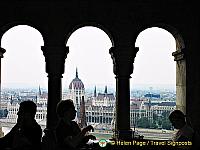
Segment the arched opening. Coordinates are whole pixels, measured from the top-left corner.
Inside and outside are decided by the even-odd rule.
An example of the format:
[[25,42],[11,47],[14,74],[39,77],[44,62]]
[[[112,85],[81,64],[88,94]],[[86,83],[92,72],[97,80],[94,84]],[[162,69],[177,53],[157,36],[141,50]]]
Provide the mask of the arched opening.
[[[2,88],[1,93],[1,109],[5,108],[8,112],[7,116],[0,121],[5,122],[5,129],[3,126],[4,135],[14,126],[17,121],[17,113],[19,109],[19,103],[26,100],[31,100],[38,104],[42,104],[37,106],[36,121],[39,122],[43,119],[47,119],[45,117],[47,113],[45,107],[43,107],[42,103],[47,104],[47,76],[45,72],[45,61],[44,57],[40,48],[44,43],[43,38],[40,32],[34,28],[26,25],[19,25],[11,28],[2,35],[1,42],[1,47],[5,49],[4,58],[2,59],[1,74],[2,80],[1,84]],[[40,116],[45,113],[44,117]]]
[[[174,52],[177,50],[176,46],[176,41],[173,35],[166,30],[156,27],[152,27],[154,28],[149,28],[143,31],[139,34],[135,44],[136,47],[139,47],[139,50],[136,56],[134,64],[134,69],[131,81],[131,111],[131,128],[138,128],[137,130],[147,139],[170,139],[173,134],[173,128],[168,118],[170,112],[176,109],[176,63],[172,54]],[[150,137],[148,132],[155,132],[155,134],[150,134]],[[141,131],[142,127],[146,130]]]
[[[111,121],[107,121],[114,117],[113,116],[115,104],[115,80],[114,75],[112,71],[113,65],[112,60],[109,53],[109,50],[112,46],[111,40],[105,32],[100,29],[96,27],[91,26],[87,26],[78,29],[72,33],[67,42],[67,46],[69,46],[69,53],[66,60],[65,67],[65,73],[63,76],[63,99],[72,99],[77,110],[76,122],[79,124],[82,119],[79,114],[82,106],[81,104],[82,98],[84,98],[85,104],[85,110],[86,118],[89,118],[87,124],[88,125],[93,125],[95,129],[94,133],[99,139],[101,135],[97,132],[104,129],[111,131]],[[109,116],[105,114],[109,112]]]

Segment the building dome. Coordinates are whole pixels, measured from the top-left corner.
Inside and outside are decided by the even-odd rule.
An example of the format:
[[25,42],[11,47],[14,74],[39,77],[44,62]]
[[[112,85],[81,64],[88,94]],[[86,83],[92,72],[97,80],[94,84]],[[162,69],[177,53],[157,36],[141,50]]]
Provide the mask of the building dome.
[[84,89],[84,85],[82,81],[78,78],[78,72],[76,68],[76,76],[72,81],[69,86],[69,89],[73,89],[71,88],[76,89]]

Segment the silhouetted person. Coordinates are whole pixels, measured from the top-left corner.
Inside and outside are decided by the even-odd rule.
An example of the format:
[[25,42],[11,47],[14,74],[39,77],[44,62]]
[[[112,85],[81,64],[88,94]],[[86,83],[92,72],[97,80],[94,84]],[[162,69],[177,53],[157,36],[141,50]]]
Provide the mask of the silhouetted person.
[[178,110],[174,110],[169,116],[169,119],[176,130],[177,128],[178,130],[173,139],[173,141],[178,142],[188,142],[188,141],[192,142],[192,147],[191,146],[187,147],[188,146],[183,146],[183,148],[188,149],[186,148],[191,148],[193,147],[195,150],[198,146],[199,148],[199,141],[200,143],[199,134],[192,128],[191,123],[190,121],[190,124],[187,120],[186,116],[182,111]]
[[42,130],[40,126],[36,121],[34,118],[36,113],[36,108],[37,108],[35,103],[31,101],[24,101],[20,103],[20,105],[19,110],[17,114],[18,115],[17,124],[13,127],[9,133],[2,138],[0,140],[0,150],[8,150],[6,149],[15,150],[40,150],[41,148],[41,144]]
[[89,139],[97,139],[92,135],[86,135],[87,132],[91,130],[94,130],[92,126],[90,125],[86,127],[81,130],[76,122],[71,120],[74,120],[76,116],[76,111],[72,100],[63,100],[59,102],[57,106],[57,113],[60,119],[60,120],[56,128],[57,145],[57,149],[78,149],[89,141]]

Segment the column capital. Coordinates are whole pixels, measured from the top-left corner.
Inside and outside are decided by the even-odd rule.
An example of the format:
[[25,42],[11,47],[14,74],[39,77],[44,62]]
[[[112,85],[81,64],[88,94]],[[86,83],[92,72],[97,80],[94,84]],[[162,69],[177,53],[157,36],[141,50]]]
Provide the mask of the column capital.
[[52,56],[57,56],[65,58],[67,58],[67,54],[69,53],[69,47],[67,46],[41,46],[41,48],[45,57]]
[[178,50],[172,53],[172,56],[174,56],[174,61],[180,61],[185,59],[185,49],[181,49],[179,50]]
[[0,47],[0,58],[3,58],[3,55],[6,51],[4,48]]
[[49,77],[57,77],[62,78],[62,74],[64,73],[64,68],[65,60],[67,57],[67,55],[69,51],[69,47],[63,46],[42,46],[41,48],[43,52],[44,57],[45,55],[46,68],[46,72],[47,72]]
[[134,60],[139,49],[138,47],[134,47],[132,48],[128,46],[121,46],[119,47],[111,47],[109,51],[110,54],[112,59],[113,59],[113,63],[114,67],[113,66],[114,74],[118,77],[127,77],[127,75],[130,79],[130,76],[133,72],[133,66]]

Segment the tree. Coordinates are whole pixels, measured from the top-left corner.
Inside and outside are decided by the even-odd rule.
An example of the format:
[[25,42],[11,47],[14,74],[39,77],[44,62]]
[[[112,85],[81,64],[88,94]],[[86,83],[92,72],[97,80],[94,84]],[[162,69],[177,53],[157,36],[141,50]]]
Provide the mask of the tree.
[[4,109],[4,117],[7,117],[8,113],[8,110],[6,109]]
[[7,109],[0,109],[0,118],[4,118],[7,117],[8,111]]
[[150,128],[150,123],[147,117],[141,117],[137,122],[137,126],[143,128]]
[[170,111],[164,111],[162,114],[162,128],[165,129],[170,130],[172,126],[171,121],[170,123],[168,116],[169,118]]
[[170,130],[172,126],[171,121],[170,123],[169,119],[163,119],[162,122],[162,128],[165,129]]
[[150,127],[154,129],[158,128],[158,125],[157,125],[155,120],[152,121],[154,122],[150,124]]
[[153,113],[153,120],[157,121],[158,119],[158,115],[155,113]]
[[163,118],[168,119],[170,112],[171,111],[164,111],[162,114]]

